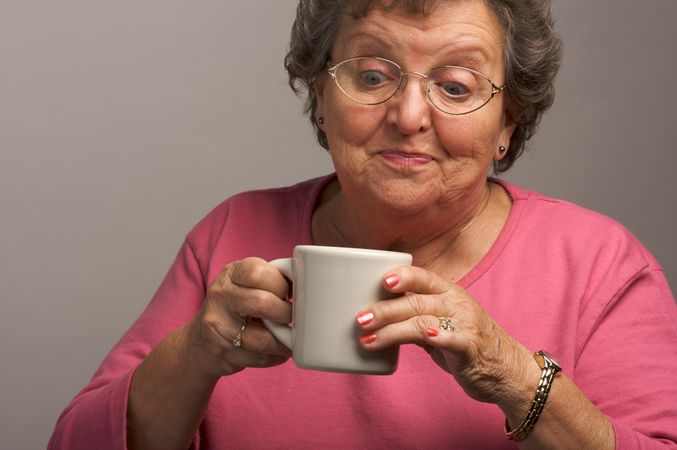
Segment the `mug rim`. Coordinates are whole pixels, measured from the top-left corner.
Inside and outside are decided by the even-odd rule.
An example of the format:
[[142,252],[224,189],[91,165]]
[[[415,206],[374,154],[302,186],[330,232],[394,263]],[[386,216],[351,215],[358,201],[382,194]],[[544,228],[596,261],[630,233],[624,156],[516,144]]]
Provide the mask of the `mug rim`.
[[326,246],[318,245],[307,244],[303,245],[298,245],[294,247],[294,254],[298,251],[314,254],[327,254],[349,256],[353,256],[368,257],[399,256],[411,258],[411,254],[403,252],[385,250],[351,247]]

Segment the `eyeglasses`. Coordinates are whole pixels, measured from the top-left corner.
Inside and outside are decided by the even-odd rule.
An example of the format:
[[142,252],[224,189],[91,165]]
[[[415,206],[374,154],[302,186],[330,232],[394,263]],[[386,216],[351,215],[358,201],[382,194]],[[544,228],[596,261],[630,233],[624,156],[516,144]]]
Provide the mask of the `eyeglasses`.
[[357,103],[368,105],[376,105],[387,101],[405,84],[403,81],[406,75],[415,75],[424,78],[426,94],[432,105],[442,112],[453,115],[461,115],[470,113],[479,109],[485,105],[497,94],[505,90],[505,85],[498,87],[487,77],[471,69],[454,66],[447,66],[436,68],[425,74],[417,72],[404,72],[399,65],[387,59],[376,57],[354,57],[340,62],[326,69],[338,87],[344,94]]

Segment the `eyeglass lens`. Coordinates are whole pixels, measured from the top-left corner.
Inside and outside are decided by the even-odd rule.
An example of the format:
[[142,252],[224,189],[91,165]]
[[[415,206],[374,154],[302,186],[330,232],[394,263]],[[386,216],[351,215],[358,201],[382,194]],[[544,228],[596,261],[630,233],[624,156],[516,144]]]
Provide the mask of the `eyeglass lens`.
[[[403,81],[404,76],[424,76],[419,74],[405,73],[393,62],[378,58],[352,58],[339,63],[333,68],[335,81],[340,89],[349,97],[355,101],[364,104],[378,104],[386,101],[396,93]],[[466,68],[449,66],[434,69],[425,76],[426,92],[433,105],[444,112],[452,114],[463,114],[474,111],[488,102],[495,92],[491,81],[478,73]]]

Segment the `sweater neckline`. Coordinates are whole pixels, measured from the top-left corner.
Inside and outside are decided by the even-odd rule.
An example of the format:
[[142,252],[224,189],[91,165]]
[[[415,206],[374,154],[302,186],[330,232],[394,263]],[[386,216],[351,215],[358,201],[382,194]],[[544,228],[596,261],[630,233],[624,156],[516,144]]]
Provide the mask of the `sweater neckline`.
[[[516,228],[521,216],[527,196],[526,192],[511,183],[501,179],[491,178],[491,181],[504,188],[513,201],[507,220],[497,238],[489,250],[479,262],[465,275],[457,281],[458,285],[466,289],[473,284],[491,268],[505,248]],[[312,216],[320,197],[326,186],[336,179],[336,173],[317,178],[304,206],[299,239],[300,244],[310,245],[314,244],[312,236]]]

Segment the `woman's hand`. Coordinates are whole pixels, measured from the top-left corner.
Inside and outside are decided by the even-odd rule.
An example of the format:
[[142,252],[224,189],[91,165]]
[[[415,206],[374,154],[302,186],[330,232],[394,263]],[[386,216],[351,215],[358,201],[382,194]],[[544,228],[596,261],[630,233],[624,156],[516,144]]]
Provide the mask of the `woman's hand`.
[[[266,367],[282,363],[289,358],[290,352],[269,333],[258,318],[263,317],[286,323],[291,320],[291,304],[280,299],[286,294],[288,284],[278,270],[260,258],[248,258],[228,264],[210,285],[200,310],[193,320],[162,340],[137,368],[131,383],[127,413],[127,446],[131,449],[159,449],[188,448],[203,417],[215,386],[221,376],[236,373],[247,367]],[[241,346],[237,347],[232,342],[241,332],[245,316],[250,317],[241,336]]]
[[[288,288],[287,282],[280,272],[262,259],[250,257],[227,265],[209,286],[201,310],[188,326],[188,342],[194,362],[207,376],[215,377],[236,373],[247,367],[268,367],[283,363],[291,356],[290,351],[274,338],[259,319],[266,318],[276,322],[287,323],[291,321],[291,305],[283,300]],[[240,333],[246,320],[246,325],[241,337],[241,346],[237,347],[232,342]]]
[[[374,350],[400,344],[413,343],[421,345],[441,368],[452,374],[468,395],[479,401],[496,403],[515,400],[520,401],[522,396],[521,384],[534,386],[538,379],[538,372],[531,353],[524,347],[505,333],[470,295],[460,287],[420,267],[403,267],[386,274],[383,284],[390,292],[404,294],[398,298],[379,302],[357,315],[357,322],[365,331],[360,340],[364,348]],[[448,317],[453,325],[453,331],[440,329],[440,317]]]

